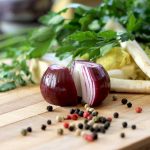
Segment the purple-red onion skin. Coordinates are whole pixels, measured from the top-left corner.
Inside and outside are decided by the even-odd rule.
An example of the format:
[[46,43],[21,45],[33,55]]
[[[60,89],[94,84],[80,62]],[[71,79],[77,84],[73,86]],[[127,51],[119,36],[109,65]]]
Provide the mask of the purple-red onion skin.
[[94,82],[96,82],[95,86],[96,92],[95,90],[96,95],[92,103],[89,102],[90,106],[97,106],[101,104],[105,99],[108,95],[110,91],[110,79],[108,74],[105,70],[100,64],[98,68],[99,69],[94,69],[96,68],[92,69],[91,75],[92,73]]
[[42,95],[47,102],[55,105],[64,106],[72,106],[77,105],[77,93],[74,82],[70,73],[69,69],[65,67],[61,67],[57,65],[53,65],[49,67],[48,68],[44,74],[41,80],[40,87]]

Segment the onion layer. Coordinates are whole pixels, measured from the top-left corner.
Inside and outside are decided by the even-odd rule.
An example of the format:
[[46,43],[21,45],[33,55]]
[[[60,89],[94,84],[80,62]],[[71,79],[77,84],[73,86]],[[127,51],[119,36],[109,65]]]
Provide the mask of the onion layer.
[[102,66],[95,63],[84,61],[79,60],[74,62],[72,66],[71,73],[73,77],[77,91],[78,96],[80,96],[82,95],[83,100],[91,106],[96,106],[100,104],[108,95],[110,90],[110,79],[108,74]]
[[64,106],[72,106],[77,104],[77,93],[75,85],[69,70],[68,68],[59,66],[57,65],[53,65],[49,67],[48,68],[44,74],[41,80],[41,82],[40,86],[41,92],[45,100],[50,103],[55,105]]

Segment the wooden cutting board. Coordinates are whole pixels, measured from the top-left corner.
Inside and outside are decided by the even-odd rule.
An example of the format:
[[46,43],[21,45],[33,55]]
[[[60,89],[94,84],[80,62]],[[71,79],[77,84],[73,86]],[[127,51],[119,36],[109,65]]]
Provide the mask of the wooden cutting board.
[[[54,106],[54,112],[47,112],[45,107],[49,105],[43,99],[40,94],[38,85],[33,87],[26,87],[18,89],[8,92],[0,94],[0,150],[53,150],[51,149],[60,150],[90,150],[92,149],[96,150],[101,149],[105,150],[120,149],[126,149],[131,150],[135,149],[146,150],[150,149],[150,95],[132,94],[116,94],[119,100],[115,101],[112,101],[112,95],[111,93],[104,103],[100,106],[96,108],[101,115],[108,116],[112,116],[114,112],[119,112],[120,116],[117,120],[113,118],[111,126],[109,130],[104,134],[99,134],[99,138],[97,141],[89,143],[82,138],[83,137],[78,137],[71,133],[66,130],[63,136],[58,136],[56,131],[58,127],[62,127],[62,123],[56,123],[55,118],[58,115],[66,115],[69,111],[69,107],[64,108],[56,106]],[[29,126],[33,127],[33,133],[32,133],[25,137],[21,136],[20,130]],[[132,108],[128,108],[120,103],[122,98],[128,98],[132,102],[133,106]],[[47,119],[52,119],[52,125],[48,126],[47,131],[40,131],[41,124],[46,124]],[[144,109],[142,113],[138,114],[134,110],[136,106],[140,106]],[[130,127],[123,129],[121,125],[123,121],[127,121]],[[131,126],[132,124],[137,124],[137,129],[132,131]],[[127,135],[124,139],[120,138],[120,133],[123,132]],[[74,123],[82,122],[82,118],[77,121],[74,121]],[[79,108],[84,109],[82,106],[78,106]]]

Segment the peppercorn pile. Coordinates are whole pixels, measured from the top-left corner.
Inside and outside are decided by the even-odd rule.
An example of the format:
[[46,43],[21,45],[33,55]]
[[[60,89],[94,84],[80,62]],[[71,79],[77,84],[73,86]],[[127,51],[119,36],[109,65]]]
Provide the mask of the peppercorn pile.
[[[65,132],[65,130],[68,130],[69,133],[74,133],[74,135],[83,137],[86,141],[91,142],[97,140],[99,136],[99,134],[103,134],[107,133],[107,130],[109,130],[111,126],[112,121],[113,117],[114,119],[118,119],[120,116],[118,112],[115,112],[111,115],[113,116],[107,116],[109,117],[99,115],[98,111],[97,111],[93,108],[91,108],[88,104],[84,104],[84,109],[74,108],[70,109],[70,112],[65,116],[58,115],[56,118],[55,123],[61,123],[62,125],[62,127],[57,129],[57,134],[59,135],[63,135]],[[128,109],[132,107],[132,103],[130,102],[125,98],[124,97],[121,101],[121,102],[123,105],[127,105]],[[41,125],[41,130],[44,131],[47,129],[47,125],[49,125],[53,124],[51,120],[49,118],[46,123]],[[22,130],[21,133],[24,137],[25,136],[32,132],[32,128],[30,127],[27,128]],[[123,121],[121,126],[120,127],[122,126],[122,128],[128,128],[129,126],[128,122],[127,121]],[[142,112],[142,108],[140,107],[136,107],[135,110],[137,113],[141,113]],[[53,111],[53,107],[51,106],[47,106],[47,108],[46,108],[48,112],[52,112]],[[120,135],[121,138],[125,138],[126,136],[124,132],[121,132]],[[131,129],[135,130],[137,125],[133,124],[131,125]],[[116,101],[118,99],[116,98],[118,97],[114,96],[112,97],[113,101]],[[75,123],[76,120],[80,120],[76,122]]]

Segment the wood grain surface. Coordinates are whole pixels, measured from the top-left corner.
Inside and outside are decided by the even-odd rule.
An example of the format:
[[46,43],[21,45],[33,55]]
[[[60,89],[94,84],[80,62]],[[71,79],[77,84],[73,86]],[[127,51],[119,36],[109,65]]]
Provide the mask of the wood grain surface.
[[[63,107],[54,106],[54,112],[47,112],[45,107],[49,104],[45,102],[41,96],[38,85],[32,87],[26,87],[18,89],[8,92],[0,94],[0,150],[53,150],[51,149],[60,150],[92,150],[90,149],[98,150],[100,149],[107,150],[125,149],[132,150],[149,150],[150,148],[150,95],[126,94],[116,94],[119,100],[115,101],[112,101],[112,94],[109,95],[102,105],[96,108],[100,115],[103,115],[107,117],[112,116],[114,112],[119,112],[120,116],[117,120],[113,118],[111,126],[109,130],[104,134],[98,134],[99,138],[97,141],[89,143],[85,141],[82,137],[75,136],[73,132],[71,134],[68,130],[64,130],[64,136],[58,136],[56,131],[58,127],[63,127],[62,123],[57,123],[54,118],[58,115],[67,115],[71,107]],[[28,127],[29,126],[33,127],[33,132],[24,138],[20,133],[21,129]],[[132,108],[128,108],[121,104],[121,99],[125,97],[127,98],[132,102],[133,106]],[[52,119],[52,125],[48,126],[46,131],[41,131],[40,127],[42,124],[46,124],[47,119]],[[139,114],[135,112],[135,107],[140,106],[143,108],[143,112]],[[127,121],[129,126],[124,130],[121,125],[123,121]],[[124,139],[120,139],[120,133],[123,132],[127,135]],[[137,129],[132,131],[131,126],[132,124],[137,124]],[[70,121],[76,124],[83,121],[81,118],[77,121]],[[83,106],[80,105],[76,107],[84,110]]]

